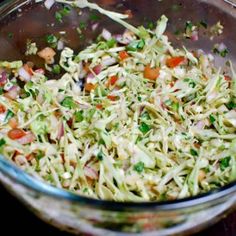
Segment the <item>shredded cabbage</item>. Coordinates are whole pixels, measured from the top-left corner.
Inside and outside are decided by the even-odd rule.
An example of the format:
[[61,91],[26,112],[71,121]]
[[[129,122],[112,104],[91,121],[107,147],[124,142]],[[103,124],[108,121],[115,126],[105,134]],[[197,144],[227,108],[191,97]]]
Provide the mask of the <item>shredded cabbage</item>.
[[[107,11],[88,1],[71,1],[57,0],[81,8],[87,7],[98,10],[124,26],[135,34],[128,46],[121,45],[116,41],[112,47],[101,47],[106,41],[105,39],[91,45],[78,53],[66,47],[60,54],[60,65],[65,71],[59,80],[48,79],[42,74],[35,72],[15,99],[1,96],[0,103],[13,113],[13,118],[17,119],[19,129],[24,130],[23,138],[30,134],[32,139],[27,142],[12,137],[12,124],[0,120],[0,126],[1,152],[6,158],[13,161],[27,172],[46,182],[79,194],[97,198],[118,201],[151,201],[182,198],[199,194],[224,185],[236,178],[236,150],[235,73],[231,64],[233,76],[232,82],[226,81],[221,69],[216,69],[206,54],[198,56],[185,49],[174,49],[164,34],[168,20],[164,15],[158,20],[156,30],[147,30],[143,27],[136,28],[123,21],[124,15]],[[18,69],[23,64],[18,62],[11,63],[1,62],[0,68]],[[19,79],[17,70],[13,70],[14,78]]]

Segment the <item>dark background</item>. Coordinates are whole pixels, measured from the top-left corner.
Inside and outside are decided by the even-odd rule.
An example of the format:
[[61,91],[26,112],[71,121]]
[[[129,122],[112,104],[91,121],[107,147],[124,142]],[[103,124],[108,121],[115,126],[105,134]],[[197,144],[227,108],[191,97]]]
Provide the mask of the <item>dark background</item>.
[[[32,229],[39,235],[62,236],[69,236],[70,234],[65,233],[58,230],[48,225],[40,220],[30,212],[20,203],[12,196],[0,185],[0,195],[1,203],[0,207],[1,211],[1,232],[8,232],[7,235],[15,235],[16,230],[18,235],[32,235]],[[198,234],[194,235],[195,236],[236,236],[236,212],[230,215],[215,225],[204,231]],[[8,227],[10,223],[11,227]]]

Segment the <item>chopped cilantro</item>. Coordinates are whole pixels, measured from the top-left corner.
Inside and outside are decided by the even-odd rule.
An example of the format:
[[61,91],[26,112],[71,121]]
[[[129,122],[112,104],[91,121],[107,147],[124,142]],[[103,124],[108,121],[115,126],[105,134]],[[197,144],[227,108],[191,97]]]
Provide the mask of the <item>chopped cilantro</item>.
[[99,151],[97,155],[98,160],[101,161],[103,160],[104,156],[103,152],[101,151]]
[[101,19],[101,17],[94,13],[91,13],[89,17],[91,21],[96,21]]
[[67,108],[72,109],[76,107],[76,103],[74,101],[72,97],[65,97],[63,101],[61,103],[62,106]]
[[149,130],[150,132],[151,127],[145,123],[143,122],[142,121],[139,127],[139,130],[144,134],[146,134]]
[[1,147],[6,144],[6,142],[2,137],[0,140],[0,147]]
[[126,48],[128,51],[137,51],[139,49],[143,49],[144,45],[145,47],[145,42],[142,38],[141,40],[136,40],[131,42]]
[[80,22],[79,25],[80,29],[82,29],[82,30],[87,28],[87,24],[84,22]]
[[11,32],[9,32],[7,36],[8,36],[8,38],[12,39],[13,37],[13,33]]
[[235,109],[236,107],[236,103],[235,103],[232,101],[231,101],[225,105],[228,107],[226,108],[231,109]]
[[75,121],[78,122],[82,122],[84,118],[82,109],[81,111],[76,111],[74,115],[75,115]]
[[14,113],[10,110],[8,110],[4,120],[4,122],[6,122],[14,116]]
[[213,115],[210,115],[209,118],[211,124],[213,124],[216,120]]
[[61,67],[57,64],[55,65],[53,65],[52,72],[55,74],[60,74],[61,72]]
[[143,172],[144,168],[144,163],[141,161],[139,162],[136,164],[135,164],[133,168],[136,172],[141,173]]
[[220,167],[220,168],[223,172],[228,166],[229,168],[231,157],[232,156],[228,156],[224,158],[219,161]]
[[190,152],[192,156],[198,156],[198,154],[196,150],[192,149],[190,149]]
[[116,40],[113,38],[109,40],[106,42],[106,45],[110,48],[114,47],[116,43]]

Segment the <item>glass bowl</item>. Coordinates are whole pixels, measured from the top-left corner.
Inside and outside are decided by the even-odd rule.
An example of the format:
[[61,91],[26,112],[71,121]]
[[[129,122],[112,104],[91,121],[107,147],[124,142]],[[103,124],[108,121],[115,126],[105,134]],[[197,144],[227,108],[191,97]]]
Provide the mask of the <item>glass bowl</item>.
[[[113,202],[93,199],[77,195],[48,185],[33,178],[8,161],[0,155],[0,181],[8,190],[34,212],[38,217],[63,230],[78,234],[83,233],[89,235],[132,235],[136,234],[149,235],[181,235],[198,231],[214,223],[226,214],[234,209],[236,201],[236,183],[232,183],[222,188],[199,196],[173,201],[132,203]],[[211,51],[214,44],[224,42],[229,50],[229,58],[235,62],[236,56],[236,46],[235,41],[236,29],[235,25],[236,17],[236,9],[222,0],[167,0],[163,1],[151,0],[119,1],[111,0],[96,1],[108,9],[120,11],[131,9],[133,16],[131,22],[136,25],[145,24],[149,21],[156,20],[164,13],[170,19],[167,33],[173,43],[178,46],[185,45],[191,48],[200,48],[207,52]],[[0,45],[0,60],[30,59],[24,56],[26,39],[32,39],[40,45],[44,44],[44,38],[46,34],[61,31],[67,31],[67,44],[77,51],[95,39],[104,26],[113,32],[120,33],[123,28],[105,17],[99,15],[100,23],[96,31],[92,31],[88,28],[84,30],[84,34],[79,39],[75,29],[82,23],[91,23],[91,14],[90,10],[84,10],[79,15],[76,9],[61,23],[55,23],[54,15],[59,6],[55,6],[49,11],[42,7],[43,3],[36,3],[32,1],[8,0],[0,4]],[[183,39],[179,39],[176,32],[183,29],[187,20],[195,22],[205,21],[211,26],[220,20],[224,27],[224,33],[210,40],[209,35],[202,33],[196,42]],[[224,59],[217,58],[216,63],[221,65],[225,63]]]

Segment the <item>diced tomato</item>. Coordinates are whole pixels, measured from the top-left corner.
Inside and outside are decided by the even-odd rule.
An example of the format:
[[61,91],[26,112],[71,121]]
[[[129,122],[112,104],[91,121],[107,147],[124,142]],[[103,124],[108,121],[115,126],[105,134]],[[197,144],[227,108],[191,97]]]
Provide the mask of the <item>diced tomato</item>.
[[18,124],[18,122],[16,118],[14,117],[10,119],[9,119],[8,123],[11,128],[13,129],[17,128]]
[[128,58],[129,57],[131,56],[125,51],[120,51],[119,53],[119,57],[121,61],[122,61]]
[[28,66],[30,65],[30,63],[28,64],[24,64],[23,66],[26,71],[32,76],[33,75],[33,71],[32,67]]
[[98,86],[96,84],[88,83],[86,83],[84,89],[85,87],[85,91],[90,92],[96,88]]
[[171,88],[172,87],[175,85],[175,81],[172,81],[170,84]]
[[25,156],[25,157],[27,161],[31,161],[34,157],[34,155],[33,154],[29,154]]
[[160,69],[158,67],[152,68],[151,69],[150,65],[147,65],[144,70],[144,77],[150,80],[156,80],[158,77],[160,73]]
[[48,47],[47,47],[43,49],[37,53],[38,56],[44,59],[47,64],[52,64],[54,61],[54,57],[56,54],[56,53],[52,48]]
[[8,132],[8,137],[11,139],[16,140],[21,138],[25,136],[26,134],[24,130],[16,128],[12,129]]
[[83,68],[86,73],[90,72],[89,65],[90,67],[90,63],[85,63]]
[[185,57],[181,56],[177,56],[179,57],[172,57],[168,59],[167,58],[166,64],[168,67],[173,68],[177,67],[178,65],[182,63],[185,59]]
[[116,85],[115,84],[119,78],[116,76],[111,76],[109,79],[109,85],[114,86],[112,85]]
[[100,110],[103,108],[103,105],[101,104],[97,104],[96,107],[99,111]]
[[4,113],[6,110],[5,106],[1,104],[0,105],[0,113]]
[[116,101],[117,100],[117,96],[111,95],[107,95],[107,98],[112,101]]
[[233,79],[229,76],[225,75],[224,78],[226,81],[231,81]]

